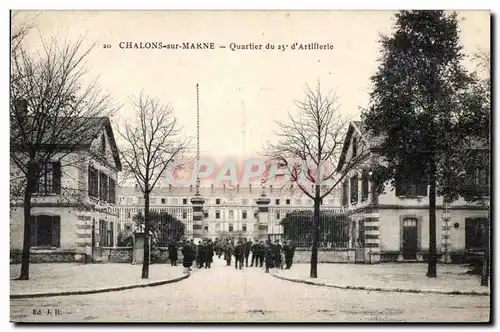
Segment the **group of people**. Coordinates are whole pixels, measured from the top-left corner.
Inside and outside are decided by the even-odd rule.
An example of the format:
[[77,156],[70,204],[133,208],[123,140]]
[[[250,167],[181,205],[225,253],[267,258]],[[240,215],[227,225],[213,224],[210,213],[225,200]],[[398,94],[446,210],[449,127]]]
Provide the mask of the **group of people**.
[[242,269],[243,265],[248,268],[249,258],[251,253],[250,267],[263,267],[265,262],[265,271],[268,272],[270,268],[290,269],[292,265],[295,248],[290,240],[282,246],[277,239],[274,244],[269,240],[265,241],[257,241],[254,243],[245,239],[240,239],[234,242],[230,239],[224,240],[216,240],[216,251],[219,258],[223,255],[227,266],[231,266],[232,257],[234,256],[236,269]]
[[[274,244],[270,240],[264,241],[255,241],[255,243],[246,239],[242,238],[237,240],[227,239],[217,239],[214,241],[206,239],[195,244],[193,240],[185,240],[182,247],[181,252],[183,256],[183,266],[187,271],[191,271],[191,268],[195,263],[198,268],[211,268],[215,254],[220,258],[223,256],[227,266],[231,266],[233,256],[235,269],[242,269],[244,266],[249,268],[249,259],[251,253],[250,267],[265,267],[265,272],[269,273],[269,269],[275,268],[284,269],[290,269],[292,265],[295,252],[295,247],[291,241],[285,241],[282,246],[277,239]],[[177,242],[171,241],[168,247],[169,253],[169,259],[172,266],[176,266],[178,258],[177,249]]]

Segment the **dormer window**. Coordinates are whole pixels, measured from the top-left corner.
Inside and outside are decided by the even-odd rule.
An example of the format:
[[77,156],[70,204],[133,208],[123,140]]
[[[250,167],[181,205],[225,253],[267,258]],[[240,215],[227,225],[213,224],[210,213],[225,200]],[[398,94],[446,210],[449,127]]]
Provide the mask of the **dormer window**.
[[104,155],[105,155],[106,147],[106,139],[104,133],[101,137],[101,154]]
[[352,156],[355,157],[356,157],[358,148],[358,142],[356,138],[357,137],[354,137],[352,143]]

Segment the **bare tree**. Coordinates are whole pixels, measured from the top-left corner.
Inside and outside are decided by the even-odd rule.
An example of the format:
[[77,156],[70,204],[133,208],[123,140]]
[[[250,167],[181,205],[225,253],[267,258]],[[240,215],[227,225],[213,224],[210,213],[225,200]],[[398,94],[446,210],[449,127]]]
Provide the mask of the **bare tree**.
[[144,230],[145,234],[144,255],[142,273],[142,278],[147,280],[149,273],[149,249],[150,194],[167,169],[175,164],[190,147],[190,138],[181,137],[181,129],[173,112],[172,104],[163,104],[157,99],[141,94],[137,100],[132,102],[136,117],[134,122],[126,121],[118,131],[125,145],[120,149],[125,171],[128,175],[133,177],[140,188],[145,200],[144,213]]
[[[46,171],[47,165],[58,162],[58,172],[71,164],[77,165],[82,161],[77,158],[66,158],[71,154],[81,149],[81,146],[92,140],[103,123],[116,110],[109,95],[103,94],[96,80],[83,85],[83,78],[86,73],[85,60],[94,46],[87,48],[82,47],[83,37],[72,44],[61,44],[54,38],[48,43],[42,40],[43,48],[37,52],[29,52],[22,47],[18,48],[12,64],[10,95],[10,149],[11,171],[11,197],[22,197],[24,213],[24,233],[20,280],[29,280],[29,268],[31,207],[33,194],[37,192],[39,179]],[[61,183],[55,183],[54,193],[61,196]]]
[[11,57],[15,56],[20,48],[23,41],[28,34],[34,27],[34,23],[31,21],[21,21],[19,18],[19,11],[11,11],[11,34],[10,39],[11,53]]
[[314,201],[313,231],[310,278],[317,278],[317,267],[320,209],[321,200],[336,189],[338,185],[351,170],[366,160],[367,155],[363,144],[355,156],[348,157],[341,172],[337,174],[336,169],[340,159],[349,121],[340,114],[337,95],[333,91],[323,96],[319,83],[314,91],[307,85],[305,100],[296,102],[297,114],[289,114],[288,123],[277,122],[279,142],[275,144],[268,143],[264,150],[264,154],[287,172],[292,182],[296,183],[302,192]]

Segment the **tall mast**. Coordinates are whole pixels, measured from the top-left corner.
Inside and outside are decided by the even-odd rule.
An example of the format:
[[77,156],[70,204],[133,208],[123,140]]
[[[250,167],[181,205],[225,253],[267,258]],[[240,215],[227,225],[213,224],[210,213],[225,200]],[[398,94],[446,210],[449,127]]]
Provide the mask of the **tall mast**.
[[197,174],[196,187],[196,195],[199,195],[200,183],[199,173],[200,169],[200,122],[199,101],[199,85],[197,82],[196,86],[197,106],[197,155],[196,160],[197,158],[196,170]]

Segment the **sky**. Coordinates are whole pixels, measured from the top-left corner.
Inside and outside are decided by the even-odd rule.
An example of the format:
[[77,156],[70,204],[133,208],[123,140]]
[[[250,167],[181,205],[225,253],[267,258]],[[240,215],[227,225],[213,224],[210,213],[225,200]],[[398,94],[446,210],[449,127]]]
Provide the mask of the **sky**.
[[[267,140],[274,141],[276,128],[275,120],[284,120],[289,112],[295,113],[294,101],[303,98],[306,84],[313,86],[319,81],[324,91],[335,90],[338,96],[340,110],[347,117],[358,120],[361,108],[367,106],[371,75],[375,74],[379,52],[379,35],[390,33],[394,22],[394,12],[387,11],[166,11],[45,11],[41,12],[23,12],[17,16],[19,20],[31,20],[36,26],[25,39],[25,45],[34,50],[41,48],[40,40],[56,36],[61,40],[71,41],[84,36],[84,45],[97,44],[87,58],[88,79],[97,77],[105,91],[111,93],[119,104],[124,104],[119,113],[120,118],[130,118],[132,110],[127,101],[143,92],[173,105],[175,114],[187,135],[196,136],[196,83],[200,90],[200,133],[202,154],[217,159],[244,158],[258,154]],[[461,40],[466,54],[471,54],[479,49],[490,49],[490,28],[489,11],[464,11],[458,13],[461,32]],[[169,44],[212,42],[216,45],[214,50],[120,49],[120,42],[159,42]],[[278,44],[315,43],[334,45],[332,50],[278,50]],[[264,50],[230,50],[230,43],[241,45],[252,43],[263,45]],[[265,50],[267,42],[276,46],[274,50]]]

